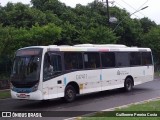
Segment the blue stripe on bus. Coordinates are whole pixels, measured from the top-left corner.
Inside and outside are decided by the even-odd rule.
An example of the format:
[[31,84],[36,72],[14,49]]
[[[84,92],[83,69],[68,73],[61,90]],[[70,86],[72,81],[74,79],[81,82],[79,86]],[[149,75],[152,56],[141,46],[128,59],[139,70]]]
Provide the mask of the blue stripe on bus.
[[102,74],[100,74],[100,80],[102,80]]
[[19,93],[28,93],[33,92],[33,88],[19,88],[13,87],[13,89],[12,90]]
[[64,79],[64,85],[67,85],[67,80],[65,76]]

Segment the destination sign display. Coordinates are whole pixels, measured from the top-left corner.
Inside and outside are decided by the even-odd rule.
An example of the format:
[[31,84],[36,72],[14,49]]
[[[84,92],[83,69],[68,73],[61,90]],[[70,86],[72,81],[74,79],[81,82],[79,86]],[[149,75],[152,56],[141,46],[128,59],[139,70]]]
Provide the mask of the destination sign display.
[[22,49],[17,51],[16,56],[22,56],[35,55],[39,55],[41,53],[42,49],[37,48],[35,49]]

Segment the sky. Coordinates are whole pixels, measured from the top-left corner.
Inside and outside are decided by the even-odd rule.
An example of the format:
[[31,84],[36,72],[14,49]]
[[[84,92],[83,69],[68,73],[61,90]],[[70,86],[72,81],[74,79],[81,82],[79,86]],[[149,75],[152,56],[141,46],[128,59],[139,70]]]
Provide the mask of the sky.
[[[154,21],[158,24],[160,24],[160,9],[159,4],[160,6],[160,0],[108,0],[110,2],[115,1],[114,2],[113,4],[110,3],[109,6],[115,6],[126,9],[127,11],[131,13],[131,14],[140,9],[146,6],[147,6],[149,7],[136,13],[131,16],[133,18],[140,18],[147,17],[153,21]],[[63,3],[64,3],[68,6],[75,7],[77,3],[78,4],[87,5],[87,4],[92,2],[95,0],[58,0]],[[30,4],[30,0],[0,0],[1,5],[4,6],[5,6],[7,2],[13,2],[11,3],[21,2],[25,4]],[[107,0],[99,0],[100,1],[104,1],[104,2]]]

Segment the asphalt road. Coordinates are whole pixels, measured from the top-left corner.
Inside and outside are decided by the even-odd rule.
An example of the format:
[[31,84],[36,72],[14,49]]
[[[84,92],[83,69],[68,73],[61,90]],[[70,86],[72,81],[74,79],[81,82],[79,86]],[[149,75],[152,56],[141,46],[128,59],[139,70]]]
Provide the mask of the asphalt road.
[[[134,87],[133,91],[129,92],[125,92],[121,89],[118,89],[101,92],[83,95],[82,96],[78,96],[75,102],[71,103],[65,103],[63,100],[59,99],[53,100],[46,102],[33,101],[21,100],[8,99],[4,100],[0,100],[0,111],[18,111],[22,112],[27,111],[62,111],[60,112],[54,112],[50,113],[51,115],[55,114],[55,118],[54,119],[63,119],[65,118],[72,117],[72,115],[78,115],[87,114],[91,112],[100,111],[102,110],[120,106],[132,103],[150,99],[158,97],[160,97],[160,79],[154,79],[156,80],[150,82],[135,86]],[[53,119],[49,117],[45,119]],[[7,118],[10,119],[16,119],[14,118]],[[58,115],[62,117],[57,117]],[[70,111],[68,112],[65,111]],[[75,111],[80,111],[78,112]]]

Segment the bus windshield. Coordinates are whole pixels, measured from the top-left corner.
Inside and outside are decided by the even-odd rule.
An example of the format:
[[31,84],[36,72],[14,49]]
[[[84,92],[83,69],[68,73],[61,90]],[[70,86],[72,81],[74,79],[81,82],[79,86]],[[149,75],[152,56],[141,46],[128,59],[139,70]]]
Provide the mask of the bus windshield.
[[28,49],[24,50],[21,50],[16,53],[16,56],[13,64],[13,68],[11,76],[11,82],[17,82],[22,84],[22,83],[24,84],[25,83],[38,81],[40,76],[41,57],[42,52],[39,52],[42,50],[38,49]]

